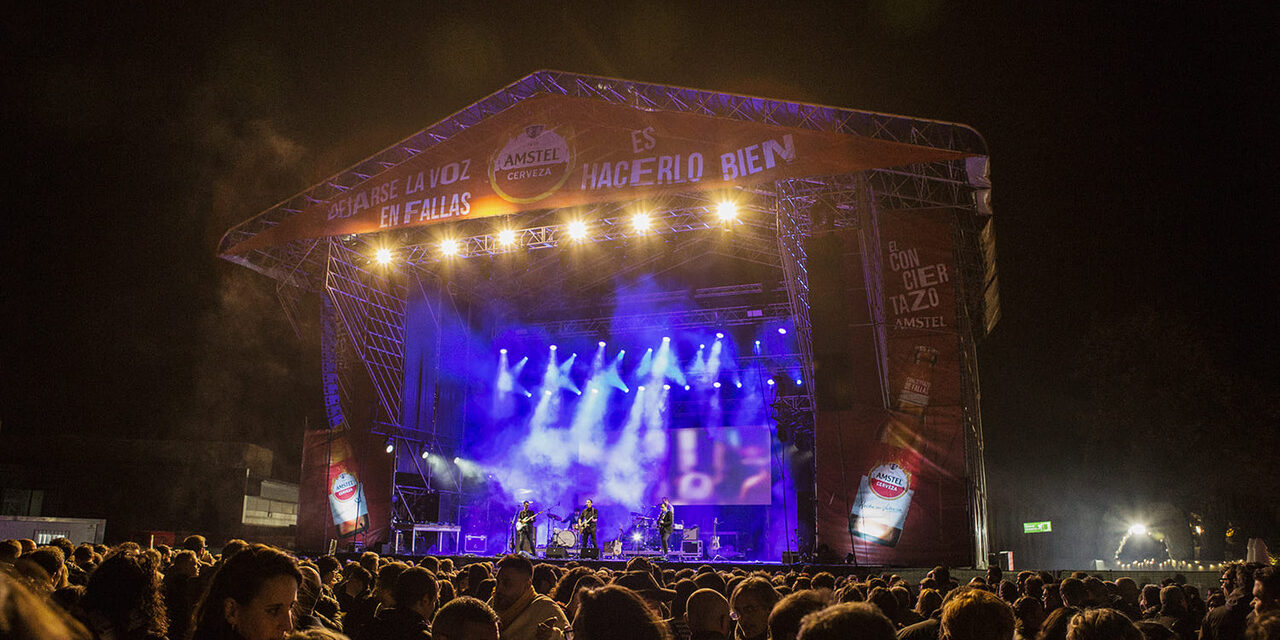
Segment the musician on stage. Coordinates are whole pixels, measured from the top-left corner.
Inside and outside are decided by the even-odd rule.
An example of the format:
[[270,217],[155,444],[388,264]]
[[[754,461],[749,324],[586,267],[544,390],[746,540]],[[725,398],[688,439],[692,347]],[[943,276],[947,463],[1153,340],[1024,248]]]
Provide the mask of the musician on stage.
[[662,546],[662,554],[666,556],[669,552],[669,539],[673,531],[674,523],[674,514],[673,507],[665,496],[662,501],[660,514],[657,521],[657,525]]
[[534,525],[533,523],[536,518],[536,514],[530,507],[531,503],[528,501],[523,501],[522,510],[516,515],[516,525],[517,541],[516,552],[526,552],[533,555],[534,549]]
[[578,531],[580,538],[582,548],[598,548],[597,538],[596,536],[598,517],[598,512],[591,499],[587,499],[583,508],[578,516]]

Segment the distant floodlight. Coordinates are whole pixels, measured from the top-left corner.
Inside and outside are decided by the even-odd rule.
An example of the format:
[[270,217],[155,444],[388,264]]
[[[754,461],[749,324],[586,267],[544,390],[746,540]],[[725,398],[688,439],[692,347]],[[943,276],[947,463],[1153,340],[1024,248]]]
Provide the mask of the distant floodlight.
[[461,462],[460,458],[459,457],[455,457],[453,460],[454,463],[457,464]]
[[796,378],[795,380],[795,384],[799,386],[803,386],[803,382],[801,378]]
[[766,383],[771,386],[775,385],[775,380],[772,378],[768,378],[770,379],[767,379]]
[[742,388],[743,384],[741,381],[737,381],[736,383],[735,381],[735,386],[738,388]]
[[638,213],[633,216],[632,221],[633,227],[636,232],[643,233],[647,232],[651,226],[651,219],[647,213]]
[[717,332],[716,334],[716,338],[719,340],[724,338],[724,334],[721,332]]
[[761,341],[759,340],[755,340],[754,342],[755,346],[759,346],[761,345]]
[[717,381],[713,383],[713,387],[717,389],[721,388],[722,386],[721,382]]
[[526,397],[532,397],[532,393],[528,391],[525,392]]
[[663,337],[663,342],[665,343],[670,342],[670,337]]
[[1131,525],[1128,530],[1131,535],[1142,535],[1146,534],[1147,530],[1146,526],[1142,524],[1136,523]]
[[704,344],[700,344],[699,347],[700,351],[702,349],[705,349],[706,345]]
[[510,229],[503,229],[498,232],[497,239],[498,243],[503,246],[512,246],[515,242],[516,237],[514,231]]
[[429,451],[425,450],[421,453],[421,458],[425,460],[429,458],[431,456],[430,455]]
[[549,390],[544,390],[544,395],[549,396],[553,393]]
[[555,345],[550,345],[550,349],[551,351],[555,351],[557,350],[557,346]]
[[506,348],[501,348],[500,350],[500,354],[505,355],[509,352],[508,351]]
[[641,541],[643,535],[639,532],[634,532],[632,535],[632,540],[637,542]]
[[389,439],[387,442],[385,450],[387,454],[393,453],[395,448],[394,441]]
[[461,249],[459,242],[454,239],[445,239],[440,244],[441,253],[446,256],[453,256],[458,254]]
[[580,241],[586,238],[587,234],[587,224],[581,220],[574,220],[569,223],[567,229],[569,237],[573,240]]
[[382,265],[388,265],[392,260],[393,255],[390,249],[384,248],[376,250],[375,257],[376,261]]
[[644,386],[639,386],[638,389],[640,391],[644,391],[646,387]]
[[691,390],[691,386],[686,384],[683,388],[686,392],[687,391]]
[[786,335],[788,331],[784,328],[779,327],[777,331],[781,335]]
[[671,388],[669,384],[664,384],[663,387],[664,390],[670,390],[670,388]]
[[606,346],[606,342],[604,341],[599,341],[598,344],[599,347],[604,347]]
[[737,218],[738,214],[737,207],[735,203],[728,201],[723,201],[717,206],[716,213],[721,222],[731,222]]
[[594,388],[591,390],[593,394],[597,394],[599,393],[599,389],[598,388]]

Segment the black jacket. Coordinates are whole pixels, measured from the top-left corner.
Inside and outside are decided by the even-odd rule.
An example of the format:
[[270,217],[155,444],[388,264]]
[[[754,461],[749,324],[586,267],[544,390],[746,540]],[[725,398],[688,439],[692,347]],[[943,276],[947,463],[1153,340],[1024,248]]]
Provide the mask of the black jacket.
[[381,611],[375,620],[362,631],[357,640],[430,640],[429,626],[424,617],[415,611],[408,609],[395,608]]

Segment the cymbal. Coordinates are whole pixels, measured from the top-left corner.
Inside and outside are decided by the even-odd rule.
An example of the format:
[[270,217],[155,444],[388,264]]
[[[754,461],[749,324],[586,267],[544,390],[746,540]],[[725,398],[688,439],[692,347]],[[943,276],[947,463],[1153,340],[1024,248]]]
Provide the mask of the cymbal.
[[548,513],[547,515],[548,519],[550,519],[556,521],[564,521],[561,517],[557,515],[552,513]]

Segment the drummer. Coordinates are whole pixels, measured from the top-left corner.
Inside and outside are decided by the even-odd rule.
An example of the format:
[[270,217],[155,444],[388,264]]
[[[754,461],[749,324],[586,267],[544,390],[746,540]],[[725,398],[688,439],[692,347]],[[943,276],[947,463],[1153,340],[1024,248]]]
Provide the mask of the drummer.
[[583,508],[580,512],[577,520],[578,530],[581,541],[582,548],[589,548],[598,549],[596,534],[598,518],[598,512],[594,506],[592,499],[587,499]]

